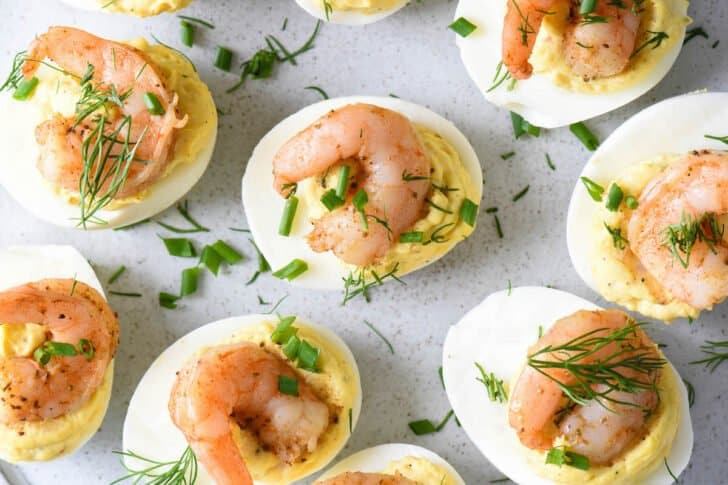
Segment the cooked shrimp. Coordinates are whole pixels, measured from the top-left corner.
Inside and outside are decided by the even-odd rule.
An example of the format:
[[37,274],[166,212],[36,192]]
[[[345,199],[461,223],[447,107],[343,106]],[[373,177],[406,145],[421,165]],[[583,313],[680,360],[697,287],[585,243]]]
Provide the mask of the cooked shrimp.
[[[657,405],[658,395],[651,385],[657,378],[657,371],[650,371],[648,376],[630,368],[615,367],[622,376],[637,379],[649,388],[631,393],[613,390],[608,393],[609,399],[593,400],[584,405],[575,405],[569,402],[555,380],[564,385],[573,385],[577,383],[576,377],[569,371],[563,368],[536,368],[526,366],[519,377],[512,393],[509,405],[509,423],[516,431],[521,442],[530,449],[546,450],[552,447],[555,438],[563,435],[567,437],[571,446],[596,464],[606,463],[626,448],[644,432],[646,419],[644,411],[652,409]],[[549,346],[558,346],[588,334],[592,337],[603,337],[617,330],[623,329],[632,322],[624,312],[613,310],[603,311],[580,311],[560,320],[528,350],[531,355]],[[616,351],[630,345],[638,352],[647,352],[657,358],[653,345],[639,327],[634,327],[634,331],[627,334],[627,341],[607,343],[580,361],[580,364],[603,362]],[[559,361],[569,357],[570,351],[543,353],[538,359],[549,361]],[[593,386],[594,392],[604,392],[608,390],[601,384]],[[632,353],[624,352],[619,358],[626,358]]]
[[276,189],[284,195],[288,185],[325,172],[328,168],[348,159],[355,159],[360,167],[358,179],[350,185],[365,189],[369,200],[364,210],[369,221],[367,230],[363,226],[360,213],[356,211],[351,203],[331,212],[314,222],[314,229],[309,235],[309,243],[313,250],[319,252],[331,250],[343,261],[360,266],[368,265],[385,254],[393,242],[398,240],[400,233],[411,227],[422,215],[425,198],[430,189],[428,180],[431,163],[419,135],[410,120],[398,113],[381,107],[365,104],[354,104],[332,111],[289,140],[277,153],[273,162]]
[[45,366],[41,366],[32,356],[19,356],[0,360],[0,422],[8,424],[23,421],[35,421],[57,418],[81,407],[100,386],[109,364],[115,353],[118,342],[119,328],[117,318],[101,295],[97,291],[81,282],[49,279],[14,288],[0,293],[0,325],[14,325],[30,323],[46,326],[47,341],[72,344],[76,348],[82,338],[90,341],[94,350],[93,356],[89,361],[83,356],[53,356]]
[[712,227],[701,227],[702,232],[718,242],[711,245],[697,237],[688,255],[678,252],[679,256],[687,263],[687,268],[670,252],[670,245],[666,243],[667,228],[681,223],[685,217],[699,220],[706,214],[717,217],[717,225],[722,229],[728,209],[728,154],[721,152],[703,151],[694,152],[671,166],[649,183],[640,196],[638,208],[632,212],[627,229],[627,237],[631,251],[637,256],[641,265],[666,289],[675,297],[698,309],[708,308],[728,297],[728,241],[722,238],[725,234],[712,234]]
[[[131,92],[123,102],[123,109],[108,110],[106,135],[110,134],[121,125],[125,116],[131,116],[129,140],[136,146],[135,159],[140,161],[131,164],[126,182],[116,196],[121,199],[138,193],[162,176],[173,149],[176,130],[186,125],[187,117],[178,119],[178,96],[166,87],[164,77],[145,53],[133,47],[101,38],[77,29],[66,27],[51,27],[48,32],[40,36],[31,44],[23,70],[25,77],[31,77],[44,59],[49,59],[72,75],[82,79],[89,66],[93,67],[93,82],[99,90],[114,90],[120,95]],[[82,146],[92,128],[89,117],[76,126],[76,119],[57,115],[36,127],[36,139],[40,147],[39,170],[47,180],[71,191],[77,191],[84,168],[82,157]],[[164,115],[152,115],[146,107],[143,98],[148,92],[156,97],[165,111]],[[126,139],[126,127],[124,129],[118,139]],[[112,153],[120,150],[120,143],[116,143]]]
[[347,472],[332,478],[316,482],[315,485],[417,485],[417,482],[410,480],[399,474],[395,475],[389,475],[374,473],[351,472]]
[[[627,65],[634,50],[641,17],[639,10],[633,11],[631,0],[624,1],[621,5],[604,1],[598,2],[596,9],[588,18],[579,15],[579,3],[571,0],[509,0],[503,30],[503,61],[514,79],[528,79],[533,69],[529,61],[544,17],[554,8],[569,2],[571,6],[570,21],[564,33],[564,54],[569,65],[574,73],[588,79],[611,76],[622,72]],[[589,17],[600,21],[589,21]]]
[[[298,379],[294,370],[284,361],[254,343],[246,342],[209,348],[189,363],[179,372],[170,397],[169,409],[173,422],[183,433],[198,458],[219,485],[252,485],[252,478],[233,438],[231,427],[233,419],[243,428],[255,433],[263,447],[270,449],[285,463],[292,464],[305,453],[314,451],[321,435],[327,429],[331,415],[328,406],[320,400],[306,383]],[[279,391],[279,375],[298,380],[298,396],[285,395]]]

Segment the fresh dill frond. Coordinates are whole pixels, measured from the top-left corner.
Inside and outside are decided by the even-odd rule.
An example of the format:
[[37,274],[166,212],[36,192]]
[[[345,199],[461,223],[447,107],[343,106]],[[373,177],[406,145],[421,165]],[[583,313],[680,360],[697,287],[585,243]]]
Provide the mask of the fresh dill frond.
[[693,247],[699,242],[704,242],[713,254],[717,254],[715,246],[722,241],[725,231],[725,226],[719,223],[717,217],[713,214],[704,213],[699,217],[683,213],[679,223],[668,226],[664,231],[663,246],[667,247],[675,259],[677,259],[684,268],[688,268]]
[[165,462],[155,460],[141,456],[131,451],[124,452],[114,451],[113,453],[117,454],[123,457],[129,457],[144,463],[143,468],[137,469],[133,469],[129,467],[122,461],[122,466],[127,470],[127,474],[111,482],[110,485],[115,485],[130,480],[135,484],[140,483],[144,478],[147,485],[192,485],[196,482],[198,474],[198,464],[196,456],[193,450],[188,446],[178,460]]

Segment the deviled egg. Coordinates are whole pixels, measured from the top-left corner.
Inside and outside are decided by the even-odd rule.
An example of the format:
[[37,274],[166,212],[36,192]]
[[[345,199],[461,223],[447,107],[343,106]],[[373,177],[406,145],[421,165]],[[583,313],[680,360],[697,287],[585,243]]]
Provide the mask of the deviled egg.
[[607,299],[648,316],[667,321],[681,317],[695,318],[701,310],[710,309],[728,296],[728,246],[725,225],[728,220],[728,154],[725,150],[728,142],[728,93],[704,93],[680,96],[657,104],[639,113],[618,128],[600,147],[586,165],[572,196],[567,221],[567,241],[572,262],[577,272],[588,285]]
[[491,103],[517,113],[534,125],[549,128],[556,128],[591,118],[623,106],[651,89],[667,74],[680,52],[689,18],[687,14],[688,0],[631,0],[617,1],[497,0],[485,2],[478,0],[460,0],[455,15],[460,25],[457,41],[463,61],[472,79]]
[[[359,483],[353,479],[367,477],[380,479],[382,483],[399,483],[418,485],[440,484],[445,485],[465,485],[464,481],[453,467],[438,455],[431,451],[418,446],[407,444],[384,444],[360,451],[342,460],[321,475],[314,485],[343,485],[349,483]],[[369,483],[375,483],[371,479]]]
[[217,132],[217,113],[211,94],[190,63],[177,52],[162,45],[151,45],[142,39],[121,43],[103,39],[71,27],[51,27],[48,32],[37,37],[28,50],[16,55],[9,79],[0,90],[0,108],[12,122],[0,133],[0,145],[13,147],[15,154],[0,161],[0,183],[19,204],[39,218],[57,225],[90,229],[111,228],[131,224],[159,213],[181,198],[203,174],[212,156]]
[[259,249],[279,276],[301,286],[322,289],[347,288],[347,295],[365,292],[371,283],[400,277],[435,261],[473,232],[482,193],[482,176],[479,162],[469,142],[454,125],[426,108],[394,98],[350,97],[327,100],[310,106],[279,123],[259,142],[248,163],[242,185],[243,202],[248,224]]
[[384,19],[406,6],[409,0],[296,0],[297,4],[313,16],[332,23],[354,25],[362,25],[372,23]]
[[0,417],[0,459],[11,462],[46,461],[62,457],[82,447],[99,429],[104,418],[111,395],[114,369],[114,358],[119,336],[118,320],[105,300],[102,287],[89,263],[74,248],[67,246],[22,246],[0,250]]
[[620,310],[606,310],[568,293],[543,287],[520,287],[490,295],[448,331],[443,352],[443,376],[448,398],[466,433],[489,461],[517,484],[673,484],[671,473],[679,475],[688,465],[692,449],[693,435],[686,389],[677,372],[643,330],[645,324],[637,323]]
[[144,459],[199,464],[198,484],[290,483],[308,476],[328,464],[344,446],[357,423],[361,407],[362,394],[358,368],[351,352],[341,339],[326,328],[295,317],[277,317],[269,315],[251,315],[231,318],[206,325],[184,336],[162,353],[143,377],[131,400],[124,426],[123,441],[125,467],[132,469],[144,469]]
[[62,0],[67,4],[80,9],[110,13],[116,13],[127,14],[139,17],[145,17],[158,15],[162,13],[180,10],[188,6],[193,0],[86,0]]

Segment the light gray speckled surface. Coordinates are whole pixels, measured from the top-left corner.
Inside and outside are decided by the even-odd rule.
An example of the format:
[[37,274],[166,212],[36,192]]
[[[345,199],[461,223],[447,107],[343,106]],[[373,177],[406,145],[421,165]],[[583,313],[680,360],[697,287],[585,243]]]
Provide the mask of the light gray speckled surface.
[[[438,420],[450,409],[438,379],[442,343],[448,327],[491,292],[512,284],[549,284],[599,302],[572,271],[565,244],[565,214],[569,195],[588,154],[566,129],[550,131],[538,139],[514,142],[507,113],[487,104],[464,72],[451,32],[446,29],[455,9],[455,1],[427,0],[409,6],[388,20],[364,28],[325,26],[316,42],[316,48],[295,67],[282,66],[271,81],[250,82],[242,92],[224,93],[236,78],[211,68],[215,43],[228,45],[244,59],[263,46],[263,35],[274,32],[290,46],[304,41],[315,22],[290,0],[198,0],[184,13],[214,20],[217,30],[199,33],[201,45],[190,52],[225,115],[220,118],[219,141],[211,167],[188,197],[193,213],[215,230],[208,235],[194,238],[202,244],[222,237],[244,250],[250,259],[215,279],[205,275],[200,294],[183,302],[177,311],[160,310],[155,297],[160,290],[174,290],[185,263],[168,256],[156,234],[164,232],[150,224],[131,231],[86,233],[56,229],[31,218],[0,189],[0,246],[23,243],[64,243],[76,245],[95,265],[102,282],[122,263],[129,270],[114,288],[143,292],[144,299],[111,297],[111,303],[120,315],[122,330],[113,400],[101,430],[86,447],[73,456],[50,464],[23,465],[20,470],[31,484],[106,483],[123,472],[111,451],[119,449],[125,409],[137,382],[158,353],[177,338],[204,323],[232,315],[268,310],[258,303],[258,294],[270,302],[289,294],[282,308],[288,313],[299,313],[333,328],[349,343],[359,362],[365,391],[362,419],[344,454],[375,444],[397,441],[417,443],[438,452],[457,468],[469,484],[482,484],[502,475],[483,458],[453,421],[442,433],[418,438],[407,429],[407,421],[427,417]],[[317,94],[302,88],[319,84],[333,96],[357,94],[397,95],[429,107],[455,122],[472,142],[481,159],[487,181],[483,206],[499,205],[505,238],[499,241],[490,216],[482,213],[478,230],[445,259],[404,279],[408,286],[390,285],[376,291],[371,305],[357,300],[341,308],[339,293],[308,293],[266,276],[250,287],[243,285],[255,269],[254,253],[244,235],[227,231],[227,226],[246,226],[240,201],[240,181],[246,160],[260,137],[282,118],[319,99]],[[651,333],[684,376],[696,386],[697,400],[692,412],[696,438],[692,462],[682,479],[682,483],[725,483],[728,476],[725,393],[728,387],[726,367],[713,374],[686,363],[698,357],[698,345],[705,339],[726,339],[726,304],[691,325],[681,321],[669,328],[658,326]],[[728,4],[723,0],[693,0],[690,13],[712,36],[710,42],[698,37],[684,49],[674,69],[659,86],[633,104],[589,123],[602,139],[628,117],[657,100],[696,89],[726,89]],[[50,24],[72,24],[112,38],[127,38],[154,33],[163,41],[178,45],[178,20],[170,15],[144,20],[74,11],[54,0],[0,0],[4,18],[0,36],[0,67],[8,68],[11,56]],[[363,318],[375,323],[393,342],[397,355],[390,355],[380,340],[362,324]],[[528,183],[532,187],[526,197],[514,204],[509,200]],[[549,171],[543,158],[547,150],[558,169]],[[515,149],[518,155],[505,162],[498,155]],[[170,210],[163,219],[175,222],[177,213]],[[289,18],[287,32],[278,32],[285,17]],[[2,147],[3,156],[12,156],[12,147]],[[715,50],[709,47],[718,38],[722,42]]]

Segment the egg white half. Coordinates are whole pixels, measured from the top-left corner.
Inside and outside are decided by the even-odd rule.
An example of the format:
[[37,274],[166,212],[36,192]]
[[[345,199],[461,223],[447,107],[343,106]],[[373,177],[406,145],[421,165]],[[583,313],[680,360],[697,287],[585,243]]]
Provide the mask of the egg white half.
[[326,100],[309,106],[283,120],[262,138],[254,150],[248,163],[242,183],[243,203],[249,227],[257,245],[275,271],[283,267],[295,258],[300,258],[308,264],[309,269],[290,283],[298,286],[315,289],[339,290],[343,287],[342,278],[349,274],[350,269],[330,251],[317,253],[311,249],[305,237],[312,228],[310,221],[301,216],[303,206],[299,205],[290,238],[278,235],[278,228],[285,201],[273,188],[272,161],[279,148],[291,138],[331,110],[355,103],[367,103],[396,111],[406,116],[414,123],[422,125],[444,137],[457,151],[465,168],[478,192],[476,200],[480,200],[482,193],[482,175],[480,163],[474,150],[466,138],[455,125],[427,108],[395,98],[354,96]]
[[[480,363],[487,372],[492,372],[505,382],[511,382],[520,372],[529,347],[538,340],[539,324],[545,332],[558,320],[580,310],[599,310],[598,306],[569,293],[543,287],[521,287],[492,294],[469,312],[448,331],[443,350],[443,376],[449,400],[466,433],[487,459],[514,482],[532,485],[550,485],[556,482],[538,476],[529,466],[525,448],[508,422],[508,405],[490,401],[482,384],[475,379],[480,376],[474,362]],[[674,367],[668,363],[667,370],[676,374],[681,396],[681,420],[667,460],[673,472],[678,475],[687,467],[692,452],[693,434],[686,389]],[[674,482],[663,465],[651,473],[643,485],[669,485]]]
[[[701,149],[726,150],[726,145],[718,141],[706,139],[705,134],[722,136],[728,134],[728,93],[697,93],[679,96],[660,102],[638,113],[623,124],[604,141],[585,166],[581,175],[600,183],[608,184],[621,176],[631,168],[647,161],[653,160],[663,154],[686,154],[691,151]],[[576,271],[588,286],[599,292],[591,270],[590,253],[594,241],[588,230],[598,216],[604,204],[592,201],[583,183],[578,179],[570,203],[567,218],[567,244],[572,263]]]
[[[459,0],[454,18],[464,17],[477,26],[476,30],[467,37],[456,36],[462,59],[469,74],[488,101],[498,106],[517,113],[533,124],[546,128],[556,128],[592,118],[618,108],[639,97],[653,87],[668,73],[678,56],[682,46],[684,34],[662,58],[649,75],[626,89],[611,93],[599,94],[588,94],[569,91],[554,84],[547,74],[534,72],[530,79],[519,81],[511,92],[506,89],[506,83],[490,92],[486,92],[492,85],[497,66],[502,58],[502,36],[507,0]],[[671,10],[683,16],[687,16],[687,3],[682,0],[667,0]]]
[[[176,378],[176,374],[200,348],[216,345],[227,340],[242,328],[259,324],[264,321],[270,321],[271,315],[249,315],[230,318],[208,324],[193,331],[178,340],[164,351],[152,364],[140,381],[130,401],[123,429],[123,450],[132,451],[144,457],[162,461],[177,461],[188,445],[183,434],[173,423],[168,410],[168,404],[172,388]],[[347,359],[355,374],[353,378],[360,383],[360,375],[353,355],[347,345],[335,333],[324,327],[297,316],[297,320],[312,328],[339,349]],[[359,384],[359,392],[352,409],[352,431],[356,426],[360,415],[362,395]],[[200,463],[199,474],[195,485],[214,485],[214,481]],[[144,464],[125,456],[125,464],[132,469],[138,469]],[[323,462],[322,466],[331,461],[345,444],[344,441],[339,449],[333,449],[327,460]]]
[[[15,101],[9,93],[0,93],[0,110],[5,121],[0,132],[0,146],[12,147],[12,156],[0,157],[0,183],[17,202],[36,217],[52,224],[76,229],[80,212],[79,206],[67,203],[43,177],[36,165],[39,155],[39,148],[35,139],[35,127],[44,121],[41,111],[31,101]],[[165,210],[185,195],[203,175],[212,157],[217,134],[216,126],[195,160],[177,165],[170,174],[154,183],[141,201],[126,205],[117,210],[100,210],[96,215],[108,224],[88,224],[88,229],[106,229],[124,226],[149,218]],[[37,73],[43,83],[42,68]]]
[[359,451],[340,461],[320,476],[317,480],[326,480],[347,472],[381,473],[391,462],[400,460],[407,457],[416,457],[425,459],[448,473],[457,485],[465,485],[464,481],[453,467],[439,455],[427,449],[412,444],[383,444]]
[[373,23],[383,19],[391,15],[407,5],[410,0],[401,0],[392,8],[388,10],[369,14],[351,10],[333,10],[329,15],[327,20],[323,0],[296,0],[297,4],[311,15],[327,22],[336,24],[357,25],[363,25]]

